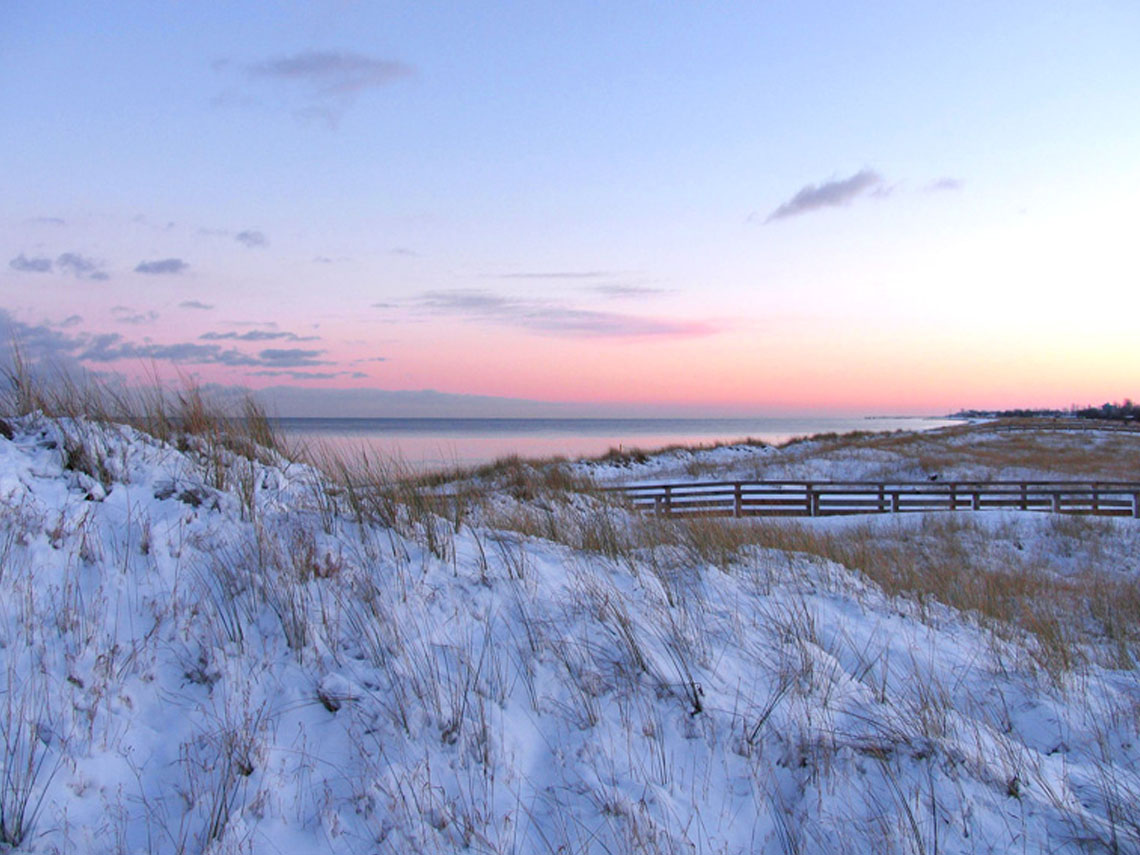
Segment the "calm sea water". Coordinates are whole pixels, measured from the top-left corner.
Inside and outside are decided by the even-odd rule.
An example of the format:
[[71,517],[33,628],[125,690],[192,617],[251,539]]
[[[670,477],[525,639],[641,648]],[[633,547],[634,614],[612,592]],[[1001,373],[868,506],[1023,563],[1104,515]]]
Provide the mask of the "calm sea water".
[[341,452],[354,452],[364,449],[419,470],[427,470],[484,463],[513,454],[528,457],[561,456],[575,458],[600,455],[612,448],[651,450],[674,444],[693,445],[726,442],[751,438],[777,444],[793,437],[825,432],[912,430],[925,430],[952,424],[950,420],[927,418],[804,418],[702,419],[588,419],[386,418],[372,419],[342,418],[281,418],[277,422],[287,437],[312,447],[322,447]]

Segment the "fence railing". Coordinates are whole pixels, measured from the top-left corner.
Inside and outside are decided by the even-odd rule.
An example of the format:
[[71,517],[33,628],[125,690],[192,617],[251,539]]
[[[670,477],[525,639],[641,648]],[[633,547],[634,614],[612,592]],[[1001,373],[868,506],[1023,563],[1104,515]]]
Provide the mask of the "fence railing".
[[850,514],[1009,509],[1027,511],[1124,516],[1140,519],[1140,482],[991,481],[979,482],[745,481],[727,482],[699,482],[632,485],[607,489],[623,494],[635,508],[664,516],[824,516]]

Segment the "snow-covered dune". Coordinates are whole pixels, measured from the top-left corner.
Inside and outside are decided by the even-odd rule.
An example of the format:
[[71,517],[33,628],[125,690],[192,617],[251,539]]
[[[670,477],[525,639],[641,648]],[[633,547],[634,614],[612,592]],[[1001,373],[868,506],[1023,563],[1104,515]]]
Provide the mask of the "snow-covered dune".
[[[468,514],[473,523],[397,509],[391,525],[349,513],[350,502],[314,470],[265,453],[259,463],[188,440],[181,450],[126,428],[23,417],[0,442],[0,761],[3,765],[0,835],[21,852],[607,852],[1126,852],[1140,848],[1140,681],[1135,670],[1084,663],[1056,673],[1041,667],[1032,638],[993,632],[948,607],[891,597],[839,564],[792,552],[756,548],[716,567],[662,548],[618,559],[490,526],[487,511]],[[624,512],[582,501],[559,512],[617,515]]]

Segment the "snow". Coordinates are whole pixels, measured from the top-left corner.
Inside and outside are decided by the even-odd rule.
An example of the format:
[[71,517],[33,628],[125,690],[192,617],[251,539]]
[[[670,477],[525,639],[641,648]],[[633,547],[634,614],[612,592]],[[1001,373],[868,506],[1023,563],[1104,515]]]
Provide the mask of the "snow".
[[[12,838],[23,802],[27,832],[16,849],[33,852],[878,852],[1135,851],[1140,845],[1140,682],[1135,671],[1092,664],[1055,676],[1034,664],[1031,638],[1001,637],[949,607],[894,598],[840,565],[801,554],[754,548],[728,567],[697,565],[679,555],[642,555],[629,562],[489,526],[490,510],[458,527],[440,518],[406,516],[395,528],[353,518],[316,471],[269,454],[259,463],[193,445],[181,451],[128,428],[24,417],[0,443],[0,642],[3,656],[0,750],[4,768],[3,831]],[[749,447],[701,452],[696,462],[748,471],[783,452]],[[982,526],[1022,526],[1030,549],[1061,542],[1064,535],[1012,514],[981,514]],[[605,477],[664,477],[694,461],[679,453],[630,471],[589,470]],[[105,463],[94,476],[64,466],[77,436]],[[1102,560],[1136,564],[1131,521],[1113,521],[1117,551]],[[832,476],[843,479],[894,464],[887,455],[848,458]],[[773,465],[786,476],[821,463],[802,457]],[[558,513],[597,513],[581,497]],[[509,509],[517,500],[495,495],[486,507]],[[819,520],[839,532],[856,521]],[[874,526],[919,524],[875,519]]]

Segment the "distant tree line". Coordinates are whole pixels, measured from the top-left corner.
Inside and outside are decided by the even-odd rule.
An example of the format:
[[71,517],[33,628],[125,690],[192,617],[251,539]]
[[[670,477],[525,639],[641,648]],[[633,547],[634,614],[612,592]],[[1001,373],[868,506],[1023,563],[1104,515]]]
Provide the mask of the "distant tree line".
[[1023,408],[1000,410],[984,410],[968,409],[952,414],[952,418],[1077,418],[1123,421],[1140,421],[1140,407],[1127,398],[1121,403],[1105,403],[1098,407],[1094,406],[1079,407],[1073,406],[1066,410],[1042,408],[1038,409]]
[[1087,407],[1076,411],[1075,416],[1082,418],[1089,418],[1128,421],[1135,421],[1140,420],[1140,406],[1134,404],[1131,400],[1126,398],[1121,404],[1105,403],[1098,407]]

